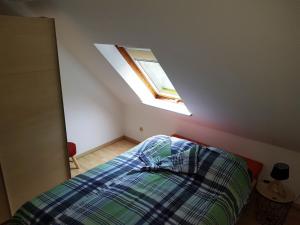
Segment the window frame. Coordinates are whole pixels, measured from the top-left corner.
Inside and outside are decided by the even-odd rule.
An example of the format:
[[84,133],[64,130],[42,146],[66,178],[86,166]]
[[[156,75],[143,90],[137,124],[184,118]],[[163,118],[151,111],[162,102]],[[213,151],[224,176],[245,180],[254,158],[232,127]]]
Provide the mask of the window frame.
[[143,71],[138,67],[134,61],[125,48],[117,45],[115,45],[115,46],[119,52],[128,64],[138,76],[142,81],[154,97],[154,98],[163,100],[174,101],[175,103],[179,103],[183,101],[179,98],[166,95],[162,93],[158,93],[153,86],[153,85],[147,80],[151,78],[147,78]]

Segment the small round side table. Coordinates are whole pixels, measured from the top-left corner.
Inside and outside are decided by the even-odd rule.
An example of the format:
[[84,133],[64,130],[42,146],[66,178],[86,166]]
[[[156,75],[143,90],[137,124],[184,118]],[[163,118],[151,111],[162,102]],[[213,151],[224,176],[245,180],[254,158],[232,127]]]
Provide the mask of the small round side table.
[[256,186],[257,196],[256,201],[257,205],[256,210],[256,218],[258,223],[262,225],[283,225],[285,221],[288,214],[290,208],[292,204],[295,199],[294,193],[289,189],[285,187],[286,195],[285,197],[280,196],[270,190],[268,186],[270,182],[259,181]]

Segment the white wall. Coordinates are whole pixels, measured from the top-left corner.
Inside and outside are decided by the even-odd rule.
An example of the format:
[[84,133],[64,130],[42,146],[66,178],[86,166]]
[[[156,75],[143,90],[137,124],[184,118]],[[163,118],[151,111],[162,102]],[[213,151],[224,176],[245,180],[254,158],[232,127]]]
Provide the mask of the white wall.
[[80,63],[76,59],[70,52],[61,45],[58,46],[59,54],[59,59],[62,87],[66,123],[67,135],[68,141],[76,142],[78,152],[79,154],[119,137],[123,135],[122,123],[123,119],[121,111],[122,111],[122,104],[108,91],[106,87],[101,84],[99,80],[95,77]]
[[[231,134],[204,127],[200,125],[190,117],[179,115],[178,114],[143,105],[132,104],[125,107],[125,135],[127,136],[141,141],[148,137],[158,134],[165,134],[170,135],[175,133],[200,141],[209,145],[220,147],[261,162],[265,165],[261,175],[262,179],[268,178],[271,170],[274,163],[279,162],[287,162],[290,166],[290,179],[286,182],[299,196],[300,192],[300,181],[299,177],[300,171],[300,153],[268,144],[248,139]],[[139,129],[142,125],[144,131],[140,133]]]
[[[299,25],[298,1],[292,0],[251,0],[206,1],[192,0],[187,1],[177,0],[160,0],[146,1],[132,0],[128,1],[110,0],[54,0],[50,1],[25,1],[29,10],[33,10],[36,16],[47,16],[56,18],[57,27],[64,33],[65,39],[64,45],[68,45],[72,52],[89,70],[99,74],[99,79],[126,104],[129,100],[133,103],[139,102],[138,98],[131,98],[130,90],[125,88],[120,77],[94,48],[94,43],[107,44],[117,44],[138,47],[151,48],[188,108],[202,125],[256,140],[284,147],[296,151],[300,151],[300,106],[298,98],[300,94],[299,57],[299,36],[297,32]],[[13,4],[20,1],[7,1]]]
[[[225,2],[192,0],[187,2],[180,0],[153,1],[149,2],[145,1],[92,0],[88,1],[78,0],[52,1],[26,1],[23,15],[28,15],[28,11],[33,11],[35,16],[47,16],[55,18],[59,34],[63,33],[60,40],[92,74],[97,74],[102,83],[124,103],[135,104],[139,101],[121,78],[94,47],[94,43],[115,44],[151,48],[189,110],[193,113],[193,118],[204,126],[297,151],[300,152],[300,106],[298,98],[300,94],[299,57],[299,36],[296,28],[300,26],[297,0],[268,0],[262,1],[230,0]],[[16,1],[6,1],[15,6]]]

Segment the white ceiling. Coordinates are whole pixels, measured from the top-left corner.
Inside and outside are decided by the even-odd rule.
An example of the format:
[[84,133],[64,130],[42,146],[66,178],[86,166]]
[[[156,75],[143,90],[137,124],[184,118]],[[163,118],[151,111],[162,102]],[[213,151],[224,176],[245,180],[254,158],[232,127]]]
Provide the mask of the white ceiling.
[[222,1],[212,0],[208,1],[192,0],[187,1],[177,0],[157,0],[147,1],[129,0],[125,1],[109,0],[53,0],[51,1],[35,1],[26,3],[36,15],[56,17],[59,42],[77,57],[91,72],[99,77],[124,104],[131,104],[139,101],[126,84],[98,52],[94,47],[93,43],[116,44],[145,48],[151,48],[182,98],[193,115],[188,119],[207,126],[249,138],[285,147],[300,152],[300,107],[299,32],[299,0],[232,0]]

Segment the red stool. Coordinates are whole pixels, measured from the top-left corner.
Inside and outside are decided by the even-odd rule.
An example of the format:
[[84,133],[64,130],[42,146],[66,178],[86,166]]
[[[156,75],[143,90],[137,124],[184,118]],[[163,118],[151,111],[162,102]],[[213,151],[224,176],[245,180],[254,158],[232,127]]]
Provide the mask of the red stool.
[[72,142],[67,142],[67,144],[69,156],[72,160],[75,165],[75,166],[78,170],[80,168],[77,160],[75,157],[76,153],[76,144]]

